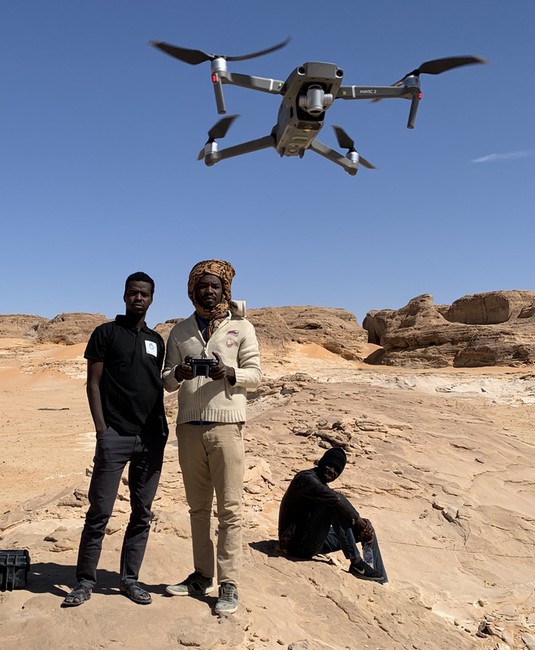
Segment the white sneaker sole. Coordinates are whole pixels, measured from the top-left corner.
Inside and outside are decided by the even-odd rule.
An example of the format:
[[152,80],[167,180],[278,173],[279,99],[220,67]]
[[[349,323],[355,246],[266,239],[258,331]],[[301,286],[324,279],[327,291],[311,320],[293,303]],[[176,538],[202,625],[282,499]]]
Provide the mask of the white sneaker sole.
[[233,607],[228,607],[226,606],[222,608],[218,608],[216,603],[216,605],[214,609],[215,613],[219,615],[232,614],[236,612],[238,608],[238,605],[232,606]]
[[197,596],[206,595],[214,591],[214,586],[212,585],[204,590],[202,591],[190,592],[186,590],[182,589],[182,585],[170,585],[166,587],[166,592],[173,596]]

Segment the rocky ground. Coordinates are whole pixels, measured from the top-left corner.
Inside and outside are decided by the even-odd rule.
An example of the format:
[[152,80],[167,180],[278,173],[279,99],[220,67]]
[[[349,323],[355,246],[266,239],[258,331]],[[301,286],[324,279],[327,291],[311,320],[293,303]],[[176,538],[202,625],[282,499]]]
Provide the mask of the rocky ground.
[[[33,562],[30,581],[26,589],[0,593],[0,636],[2,649],[184,648],[253,650],[283,648],[296,650],[507,649],[535,648],[535,543],[534,432],[535,369],[528,367],[461,370],[376,367],[363,365],[344,350],[328,352],[321,341],[298,342],[289,337],[282,349],[274,340],[263,344],[264,383],[250,401],[250,419],[244,431],[247,455],[243,576],[238,613],[220,620],[211,613],[214,598],[196,599],[166,597],[165,585],[182,579],[192,570],[188,518],[173,437],[169,440],[161,486],[154,507],[154,523],[140,581],[153,593],[154,603],[148,607],[135,605],[117,592],[119,551],[128,511],[127,486],[123,485],[107,534],[99,571],[99,584],[90,602],[77,609],[60,609],[61,600],[72,585],[77,546],[85,512],[94,438],[85,396],[83,342],[68,346],[19,338],[0,338],[0,372],[3,452],[0,463],[0,549],[28,547]],[[347,469],[336,484],[375,525],[391,583],[383,586],[362,582],[347,573],[343,555],[295,563],[278,554],[275,542],[279,501],[293,473],[312,464],[330,444],[343,444],[350,456]],[[173,395],[166,399],[170,420],[176,414]],[[362,357],[375,349],[360,341]]]

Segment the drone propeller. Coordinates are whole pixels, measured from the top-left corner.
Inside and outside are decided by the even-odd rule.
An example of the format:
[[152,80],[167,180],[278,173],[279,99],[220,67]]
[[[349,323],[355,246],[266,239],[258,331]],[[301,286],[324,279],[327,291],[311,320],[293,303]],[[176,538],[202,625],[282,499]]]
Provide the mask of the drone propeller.
[[200,152],[197,159],[201,160],[205,157],[206,149],[207,145],[214,145],[216,139],[223,138],[226,134],[232,123],[240,115],[230,115],[220,120],[209,130],[208,135],[208,139],[205,144],[203,148]]
[[337,139],[339,146],[343,149],[347,149],[349,154],[354,153],[358,155],[360,164],[369,169],[376,169],[376,167],[364,158],[358,154],[355,148],[354,141],[341,127],[337,126],[332,126],[335,131]]
[[407,74],[398,81],[391,85],[396,86],[400,86],[407,77],[411,76],[415,76],[419,77],[420,74],[440,74],[454,68],[471,64],[480,63],[487,63],[485,58],[473,56],[460,56],[456,57],[447,57],[433,60],[422,63],[419,67]]
[[284,47],[291,41],[290,36],[287,39],[269,48],[249,54],[238,56],[231,56],[216,54],[212,54],[199,50],[189,49],[176,46],[160,41],[150,41],[150,44],[175,58],[192,65],[196,65],[208,61],[212,61],[219,58],[222,58],[228,61],[241,61],[254,58],[268,54]]

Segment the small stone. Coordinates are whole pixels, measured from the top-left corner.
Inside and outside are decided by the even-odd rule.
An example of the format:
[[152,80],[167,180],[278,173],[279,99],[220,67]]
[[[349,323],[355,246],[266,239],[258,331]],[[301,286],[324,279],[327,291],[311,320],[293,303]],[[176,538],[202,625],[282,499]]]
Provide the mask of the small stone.
[[501,633],[501,637],[503,641],[507,644],[511,646],[514,644],[514,638],[513,633],[509,630],[505,630]]
[[452,523],[457,519],[459,515],[458,510],[455,509],[450,507],[447,507],[443,509],[442,513],[445,519],[451,523]]

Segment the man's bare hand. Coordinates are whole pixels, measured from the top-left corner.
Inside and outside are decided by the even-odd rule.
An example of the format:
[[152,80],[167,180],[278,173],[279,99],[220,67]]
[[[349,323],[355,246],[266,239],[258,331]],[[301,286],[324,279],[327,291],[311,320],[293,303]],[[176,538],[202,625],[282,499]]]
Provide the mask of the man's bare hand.
[[360,542],[373,542],[375,532],[370,520],[361,518],[355,523],[360,533]]
[[209,370],[209,377],[214,380],[219,380],[227,378],[231,384],[235,384],[235,373],[234,368],[227,366],[223,363],[221,358],[219,354],[214,351],[213,353],[214,357],[218,360],[218,364],[216,366],[212,366]]
[[187,363],[192,356],[187,356],[182,364],[176,366],[174,376],[177,381],[187,380],[191,380],[193,377],[193,371],[191,366]]

